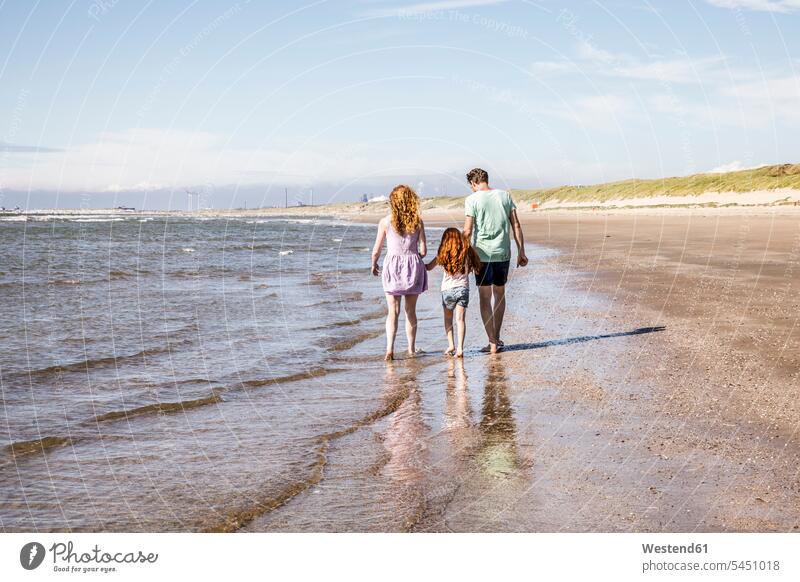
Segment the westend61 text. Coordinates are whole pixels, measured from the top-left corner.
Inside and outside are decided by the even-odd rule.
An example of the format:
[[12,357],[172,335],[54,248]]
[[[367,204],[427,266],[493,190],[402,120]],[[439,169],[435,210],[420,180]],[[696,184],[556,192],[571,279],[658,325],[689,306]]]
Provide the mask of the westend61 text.
[[642,544],[643,552],[647,554],[648,553],[708,553],[708,549],[707,544],[697,544],[679,545],[664,545]]
[[158,553],[151,553],[145,554],[141,551],[136,552],[120,552],[112,553],[104,552],[96,545],[88,552],[77,553],[73,551],[73,544],[71,541],[66,544],[58,542],[53,544],[50,549],[53,556],[53,562],[56,563],[60,558],[61,562],[84,564],[82,563],[96,563],[100,564],[117,563],[155,563],[158,558]]

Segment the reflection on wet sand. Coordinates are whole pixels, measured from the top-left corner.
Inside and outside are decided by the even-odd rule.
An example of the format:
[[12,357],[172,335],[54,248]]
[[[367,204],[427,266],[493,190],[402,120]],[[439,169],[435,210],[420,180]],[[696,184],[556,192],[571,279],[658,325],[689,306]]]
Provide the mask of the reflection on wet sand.
[[[521,503],[529,510],[531,484],[528,469],[530,465],[518,450],[518,436],[504,356],[500,355],[474,360],[448,362],[446,396],[442,409],[442,430],[431,438],[431,456],[437,464],[428,471],[428,505],[426,515],[416,528],[421,531],[499,531],[519,529],[509,526],[515,519]],[[472,410],[481,401],[479,415]]]
[[506,370],[500,357],[494,357],[488,366],[484,389],[482,416],[479,426],[482,438],[476,454],[476,462],[486,475],[497,478],[507,478],[521,468],[516,445],[516,429],[511,401],[508,394],[508,383]]
[[403,529],[408,529],[418,522],[425,509],[424,483],[425,479],[425,441],[429,428],[423,420],[421,410],[422,400],[417,378],[419,367],[415,362],[408,362],[401,373],[395,363],[387,364],[384,382],[386,393],[406,392],[407,396],[391,416],[383,436],[383,445],[386,452],[386,461],[381,472],[398,486],[395,499],[404,515]]
[[472,424],[472,410],[468,392],[468,381],[464,366],[463,359],[459,358],[448,359],[448,373],[445,408],[443,418],[443,431],[457,432],[461,429],[468,429]]

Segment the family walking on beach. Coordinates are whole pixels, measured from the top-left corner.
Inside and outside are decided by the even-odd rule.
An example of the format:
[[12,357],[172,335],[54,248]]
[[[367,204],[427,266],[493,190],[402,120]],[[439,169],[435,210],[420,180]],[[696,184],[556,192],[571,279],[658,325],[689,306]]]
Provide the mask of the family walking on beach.
[[[474,273],[479,296],[481,316],[489,342],[481,351],[495,353],[502,348],[501,331],[505,310],[505,287],[508,277],[511,254],[510,237],[514,238],[517,248],[517,266],[527,266],[523,235],[515,205],[508,191],[490,188],[488,173],[476,167],[466,175],[473,192],[465,201],[465,219],[463,231],[449,227],[443,233],[436,256],[427,265],[423,260],[428,251],[424,225],[421,219],[419,197],[413,189],[405,185],[394,187],[389,198],[390,213],[380,221],[372,255],[372,274],[381,275],[388,308],[386,323],[386,361],[394,359],[394,345],[401,306],[403,298],[406,318],[405,328],[409,355],[415,355],[417,326],[416,307],[418,296],[428,289],[428,271],[440,265],[444,272],[441,288],[441,295],[445,330],[448,341],[447,355],[463,356],[466,327],[465,317],[470,295],[469,273]],[[387,253],[381,270],[378,265],[385,240],[387,244]],[[457,342],[454,338],[453,317],[457,322]]]

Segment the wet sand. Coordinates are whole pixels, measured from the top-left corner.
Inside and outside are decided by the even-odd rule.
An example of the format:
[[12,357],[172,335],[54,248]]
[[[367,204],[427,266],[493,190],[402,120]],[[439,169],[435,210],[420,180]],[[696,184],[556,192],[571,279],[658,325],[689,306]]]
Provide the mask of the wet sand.
[[[496,356],[469,355],[462,364],[452,362],[419,368],[419,363],[400,361],[387,370],[386,390],[398,387],[392,378],[399,373],[411,395],[385,422],[353,435],[360,443],[339,442],[330,449],[325,479],[310,494],[319,500],[318,511],[335,503],[335,491],[378,490],[388,482],[401,483],[403,494],[392,494],[397,522],[333,522],[321,529],[365,529],[423,531],[709,531],[790,532],[800,527],[799,364],[800,223],[793,213],[701,211],[525,214],[523,222],[528,242],[561,251],[513,272],[504,334],[509,350]],[[298,499],[250,525],[253,530],[302,530],[306,503]],[[469,344],[484,340],[475,320],[477,309],[470,309]],[[427,216],[428,223],[456,220],[456,216]],[[356,469],[351,458],[356,449],[366,467]]]
[[[800,325],[800,222],[794,213],[700,211],[675,214],[556,214],[525,217],[527,240],[561,249],[560,265],[583,272],[577,284],[588,292],[600,292],[611,299],[610,310],[597,318],[608,322],[666,326],[654,343],[646,342],[618,363],[621,378],[614,381],[616,395],[607,404],[626,418],[626,458],[643,463],[631,480],[605,490],[635,530],[676,529],[711,531],[792,531],[800,525],[800,487],[798,433],[800,426]],[[643,396],[625,387],[636,383],[649,388]]]

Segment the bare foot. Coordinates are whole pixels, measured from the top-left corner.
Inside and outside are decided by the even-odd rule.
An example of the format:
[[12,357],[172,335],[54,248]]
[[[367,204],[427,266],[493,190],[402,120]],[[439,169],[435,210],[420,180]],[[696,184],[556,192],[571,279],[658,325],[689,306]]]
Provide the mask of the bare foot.
[[460,349],[456,352],[455,357],[458,358],[463,358],[463,350]]
[[450,346],[444,351],[444,355],[449,356],[453,356],[455,352],[455,348],[454,346]]
[[409,350],[408,352],[408,356],[411,357],[416,357],[416,356],[424,353],[425,352],[421,349],[417,348],[414,350]]
[[493,353],[491,354],[497,353],[498,349],[498,348],[497,344],[493,343],[488,343],[490,344],[480,349],[480,352],[485,353]]
[[384,359],[386,361],[393,361],[394,358],[393,353],[394,352],[386,352]]

